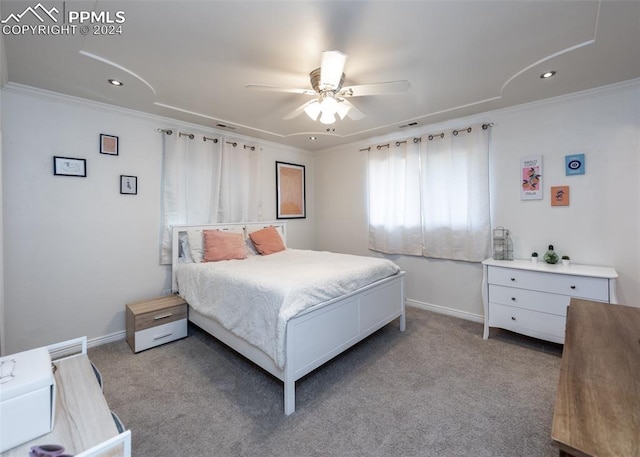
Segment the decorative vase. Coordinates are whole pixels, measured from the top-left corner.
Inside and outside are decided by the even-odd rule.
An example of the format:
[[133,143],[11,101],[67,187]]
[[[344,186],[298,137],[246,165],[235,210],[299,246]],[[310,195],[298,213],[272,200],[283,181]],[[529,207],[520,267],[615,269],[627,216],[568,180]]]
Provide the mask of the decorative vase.
[[532,256],[531,258],[531,262],[535,264],[536,263],[538,262],[538,257],[536,256]]
[[569,266],[570,264],[570,260],[568,259],[561,259],[561,262],[563,266]]

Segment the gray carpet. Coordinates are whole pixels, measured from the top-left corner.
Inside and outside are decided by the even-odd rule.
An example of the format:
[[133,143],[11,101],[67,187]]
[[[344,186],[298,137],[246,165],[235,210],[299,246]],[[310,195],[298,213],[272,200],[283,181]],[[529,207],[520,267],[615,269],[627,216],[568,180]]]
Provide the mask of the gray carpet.
[[132,432],[133,454],[137,457],[214,456],[492,456],[557,456],[549,436],[560,364],[561,347],[493,328],[490,340],[482,341],[482,325],[414,308],[407,308],[407,332],[401,333],[396,321],[296,383],[296,413],[284,416],[282,383],[192,325],[188,338],[133,355],[124,340],[91,349],[88,353],[103,374],[106,400]]

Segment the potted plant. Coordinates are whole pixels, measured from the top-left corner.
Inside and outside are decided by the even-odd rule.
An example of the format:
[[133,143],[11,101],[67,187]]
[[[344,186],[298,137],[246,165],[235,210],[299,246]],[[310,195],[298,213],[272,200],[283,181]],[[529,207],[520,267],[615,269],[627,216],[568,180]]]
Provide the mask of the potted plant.
[[563,266],[567,266],[570,265],[570,257],[568,255],[564,255],[561,257],[561,261]]
[[531,262],[533,263],[537,263],[538,259],[538,253],[534,251],[531,255]]

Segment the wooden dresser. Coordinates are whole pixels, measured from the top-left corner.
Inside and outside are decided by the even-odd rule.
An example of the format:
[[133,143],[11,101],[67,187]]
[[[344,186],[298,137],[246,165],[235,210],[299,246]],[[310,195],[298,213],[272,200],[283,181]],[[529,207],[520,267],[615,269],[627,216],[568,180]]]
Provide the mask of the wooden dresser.
[[560,450],[560,456],[640,457],[640,308],[617,305],[610,305],[579,299],[572,299],[568,310],[566,335],[551,434],[552,440]]
[[489,327],[497,327],[558,343],[563,343],[566,323],[566,311],[570,298],[574,297],[610,303],[617,303],[616,290],[617,271],[610,267],[579,265],[564,266],[560,264],[533,263],[529,260],[519,260],[507,261],[488,259],[483,262],[484,339],[489,338]]

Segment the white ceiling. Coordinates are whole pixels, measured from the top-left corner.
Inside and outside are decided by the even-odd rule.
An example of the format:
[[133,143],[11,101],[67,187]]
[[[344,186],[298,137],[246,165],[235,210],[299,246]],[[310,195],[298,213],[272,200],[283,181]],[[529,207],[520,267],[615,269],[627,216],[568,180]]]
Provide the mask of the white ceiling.
[[[57,7],[61,24],[68,11],[108,12],[115,20],[117,11],[125,12],[120,34],[108,36],[82,35],[78,30],[70,36],[4,35],[9,81],[209,126],[228,125],[231,132],[314,150],[393,132],[410,123],[428,124],[640,77],[640,1],[521,1],[176,1],[97,1],[41,1],[45,8]],[[346,119],[329,126],[311,120],[304,114],[292,120],[281,119],[311,97],[297,94],[250,90],[244,86],[253,83],[311,89],[308,73],[319,66],[322,50],[339,50],[349,55],[345,69],[345,86],[407,79],[411,86],[406,94],[350,98],[351,102],[367,115],[359,121]],[[35,1],[2,1],[0,12],[3,20],[39,3]],[[42,23],[30,13],[20,17],[20,24],[54,24],[48,18]],[[541,72],[555,69],[557,76],[542,81]],[[125,82],[118,88],[106,83],[110,77]],[[11,18],[5,24],[17,24]]]

